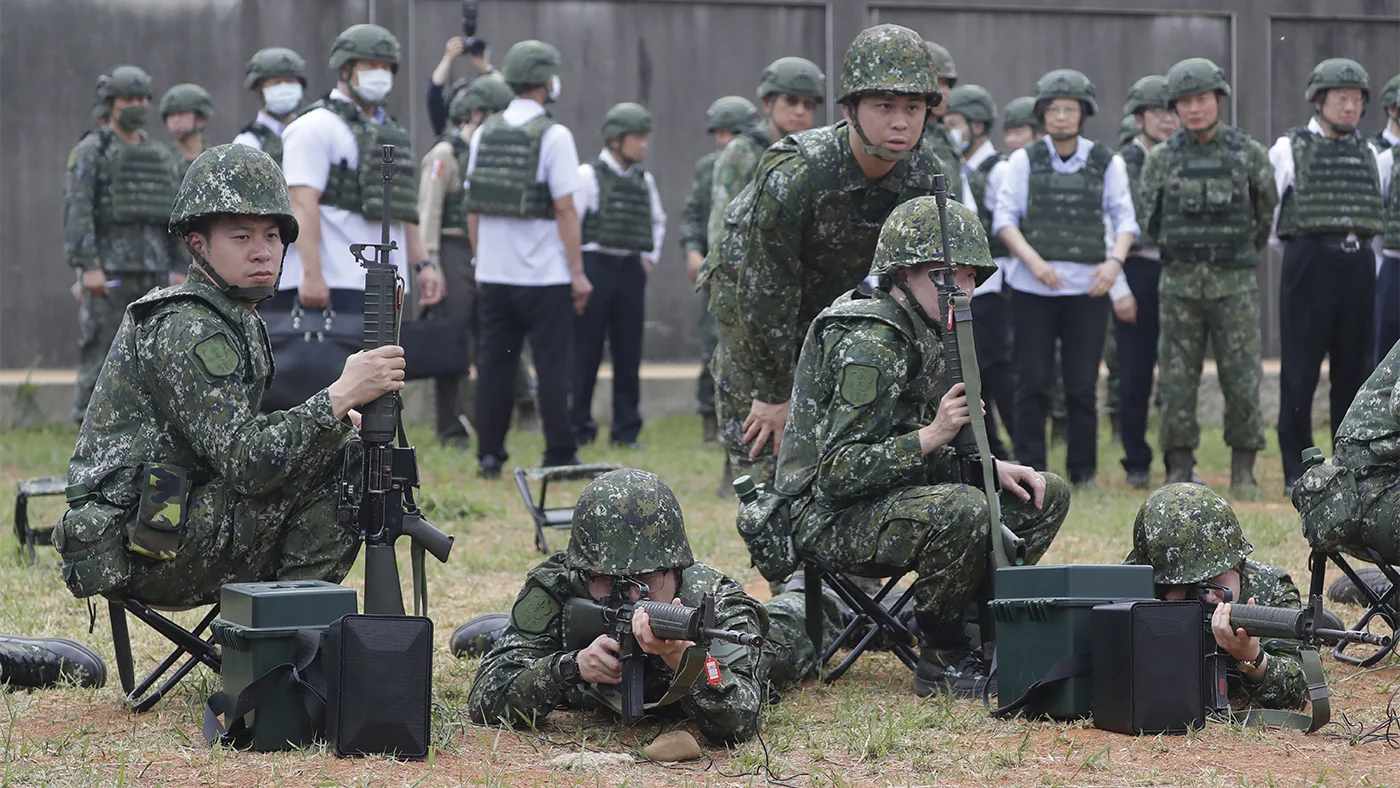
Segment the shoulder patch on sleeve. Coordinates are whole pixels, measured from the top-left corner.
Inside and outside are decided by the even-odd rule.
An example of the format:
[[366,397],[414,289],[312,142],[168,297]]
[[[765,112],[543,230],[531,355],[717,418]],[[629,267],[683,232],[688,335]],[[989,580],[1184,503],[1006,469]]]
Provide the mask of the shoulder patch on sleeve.
[[862,364],[850,363],[843,367],[841,376],[840,393],[843,399],[852,406],[857,407],[868,405],[876,399],[878,391],[880,374],[879,370],[875,367]]
[[215,377],[225,377],[237,370],[240,360],[238,353],[232,346],[225,335],[220,332],[212,335],[198,343],[193,350],[195,356],[208,374]]
[[511,611],[512,625],[521,632],[536,635],[546,632],[550,624],[560,615],[561,609],[559,603],[540,585],[533,585],[516,602]]

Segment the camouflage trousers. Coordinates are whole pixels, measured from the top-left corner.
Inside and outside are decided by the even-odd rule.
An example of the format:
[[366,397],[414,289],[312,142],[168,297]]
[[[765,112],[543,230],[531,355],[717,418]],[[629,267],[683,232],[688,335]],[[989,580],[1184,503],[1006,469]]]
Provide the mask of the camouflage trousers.
[[728,362],[725,345],[721,343],[716,347],[710,370],[716,375],[714,390],[715,394],[715,409],[721,440],[733,479],[748,474],[756,484],[769,482],[775,477],[777,458],[772,449],[773,443],[771,439],[756,459],[749,459],[748,448],[745,444],[743,424],[752,406],[752,398],[741,398],[733,393],[722,378]]
[[702,306],[698,324],[701,369],[698,377],[696,394],[698,411],[701,415],[715,414],[716,410],[715,397],[715,383],[710,367],[718,342],[717,322],[709,310],[710,287],[706,285],[701,290]]
[[1356,533],[1356,544],[1342,544],[1342,550],[1359,557],[1364,555],[1362,548],[1372,548],[1391,564],[1400,566],[1400,469],[1391,467],[1362,470],[1357,476],[1357,492],[1361,508],[1360,526]]
[[121,272],[107,274],[109,280],[120,280],[120,284],[110,287],[106,295],[85,293],[78,311],[79,337],[79,360],[72,420],[81,423],[108,352],[123,319],[126,308],[153,288],[166,286],[169,281],[168,273],[134,272]]
[[286,487],[277,498],[250,500],[220,481],[192,488],[187,501],[185,530],[176,557],[165,562],[131,555],[131,579],[125,593],[153,605],[188,606],[215,603],[225,583],[283,580],[322,580],[338,584],[356,561],[360,544],[359,534],[336,523],[337,484],[341,470],[337,461],[318,476]]
[[[764,660],[770,691],[782,692],[792,688],[805,679],[815,677],[820,667],[818,661],[820,656],[806,629],[806,605],[804,591],[797,590],[782,593],[767,600],[764,604],[769,616],[768,642],[775,647],[772,653],[765,653]],[[823,594],[823,644],[833,643],[843,629],[840,601],[829,594]]]
[[1231,448],[1258,451],[1266,447],[1258,394],[1262,375],[1260,356],[1259,294],[1255,291],[1208,299],[1191,298],[1164,293],[1160,296],[1160,322],[1158,376],[1160,407],[1159,445],[1162,451],[1198,448],[1200,440],[1197,399],[1207,343],[1211,345],[1217,365],[1219,383],[1224,397],[1224,440]]
[[[967,485],[948,483],[897,489],[836,511],[812,500],[801,503],[795,526],[796,545],[799,555],[823,557],[839,571],[866,577],[887,577],[912,571],[919,575],[913,584],[915,610],[947,621],[960,615],[975,595],[984,573],[988,554],[988,510],[984,493]],[[1068,484],[1056,474],[1045,473],[1046,490],[1041,510],[1005,491],[999,496],[1004,523],[1027,542],[1027,562],[1036,563],[1050,545],[1068,514],[1071,496]]]

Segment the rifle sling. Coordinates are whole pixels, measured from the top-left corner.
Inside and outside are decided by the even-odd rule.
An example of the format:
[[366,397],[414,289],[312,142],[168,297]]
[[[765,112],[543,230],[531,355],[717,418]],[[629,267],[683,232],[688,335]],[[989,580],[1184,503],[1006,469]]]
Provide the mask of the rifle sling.
[[700,677],[703,671],[708,652],[706,648],[697,644],[686,649],[683,653],[672,683],[663,697],[654,703],[646,704],[645,708],[650,709],[671,704],[679,700],[689,693],[693,685]]
[[1262,709],[1233,710],[1220,714],[1226,721],[1243,726],[1253,726],[1264,725],[1284,727],[1310,733],[1317,731],[1330,722],[1330,697],[1318,652],[1315,647],[1305,646],[1301,651],[1300,658],[1302,669],[1309,688],[1310,714],[1284,710]]
[[992,551],[997,567],[1011,566],[1011,562],[1005,551],[1001,536],[1002,519],[996,487],[995,460],[991,452],[985,419],[979,409],[982,402],[982,387],[973,334],[973,319],[970,300],[964,293],[958,292],[953,297],[952,316],[967,397],[971,411],[971,424],[979,453],[982,458],[982,487],[986,495],[989,519],[989,536]]

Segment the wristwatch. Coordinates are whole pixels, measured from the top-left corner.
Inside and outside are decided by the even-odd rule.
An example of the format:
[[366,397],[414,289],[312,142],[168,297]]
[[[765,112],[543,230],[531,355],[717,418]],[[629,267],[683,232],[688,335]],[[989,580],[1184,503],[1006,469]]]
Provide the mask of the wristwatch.
[[578,651],[564,653],[555,663],[554,668],[555,679],[562,685],[566,687],[572,687],[580,683],[580,671],[577,659]]
[[415,274],[421,273],[424,268],[431,267],[437,267],[437,263],[431,259],[427,259],[418,263],[413,266]]
[[1261,645],[1257,655],[1253,658],[1249,660],[1241,660],[1237,661],[1237,667],[1242,675],[1251,674],[1257,670],[1264,659],[1265,653]]

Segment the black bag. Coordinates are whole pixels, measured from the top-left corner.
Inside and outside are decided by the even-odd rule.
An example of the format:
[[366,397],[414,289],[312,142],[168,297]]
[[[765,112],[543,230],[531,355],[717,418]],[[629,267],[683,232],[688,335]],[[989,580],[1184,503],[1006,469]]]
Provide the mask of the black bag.
[[363,348],[363,314],[339,313],[329,307],[319,313],[307,311],[299,303],[290,312],[269,314],[264,317],[275,364],[274,381],[262,397],[261,410],[267,412],[287,409],[301,404],[319,391],[337,380],[343,370],[346,358]]
[[417,320],[401,322],[399,338],[405,354],[405,380],[412,380],[454,376],[468,374],[470,367],[469,328],[466,317],[447,317],[430,308],[424,308]]

